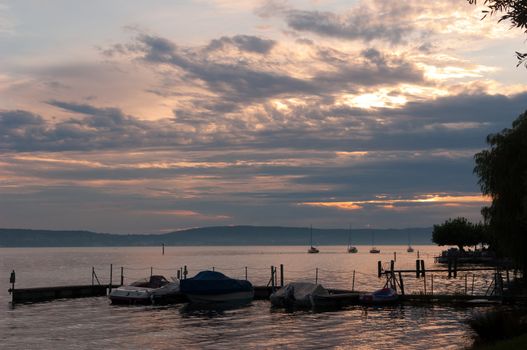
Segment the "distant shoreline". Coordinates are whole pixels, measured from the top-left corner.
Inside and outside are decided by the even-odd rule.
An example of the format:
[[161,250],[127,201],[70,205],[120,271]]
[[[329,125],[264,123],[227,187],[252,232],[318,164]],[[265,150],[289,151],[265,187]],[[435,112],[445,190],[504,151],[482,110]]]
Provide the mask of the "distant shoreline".
[[[0,229],[0,247],[124,247],[147,246],[160,246],[164,244],[168,246],[306,246],[310,244],[310,228],[260,226],[219,226],[190,229],[163,234],[118,234],[98,233],[87,231],[65,231],[18,229]],[[312,229],[313,246],[345,245],[349,244],[365,246],[380,245],[432,245],[432,227],[428,228],[384,229],[319,229]]]

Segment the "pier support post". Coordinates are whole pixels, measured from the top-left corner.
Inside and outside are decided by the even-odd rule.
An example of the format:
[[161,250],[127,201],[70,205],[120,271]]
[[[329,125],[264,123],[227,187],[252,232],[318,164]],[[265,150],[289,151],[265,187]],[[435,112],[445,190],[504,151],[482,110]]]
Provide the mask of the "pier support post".
[[184,265],[183,272],[183,279],[187,279],[188,271],[187,267],[188,266]]
[[10,288],[9,293],[13,295],[13,299],[14,298],[14,294],[15,286],[16,277],[15,270],[12,270],[11,274],[10,275],[11,290]]
[[424,279],[425,277],[425,264],[424,260],[420,260],[421,270],[421,274]]
[[275,280],[274,276],[275,272],[274,266],[271,266],[271,285],[273,293],[275,289]]
[[150,270],[150,277],[154,276],[153,275],[153,267],[151,267]]
[[165,253],[165,245],[163,242],[162,247],[162,255],[166,254]]
[[431,295],[435,294],[434,293],[433,291],[434,287],[434,276],[435,275],[431,274]]
[[120,285],[123,286],[124,284],[124,269],[121,265],[121,272],[120,281]]
[[110,273],[109,286],[109,290],[111,293],[112,289],[112,285],[113,269],[113,264],[110,264]]
[[177,276],[176,276],[178,280],[181,280],[181,271],[179,268],[177,271]]
[[245,280],[248,280],[248,269],[246,265],[245,268]]
[[393,259],[396,263],[397,257],[397,253],[395,252],[392,254],[394,255],[394,259]]
[[416,260],[416,278],[420,278],[421,273],[420,272],[420,260]]
[[315,282],[315,284],[318,284],[318,266],[316,269]]
[[284,265],[282,264],[280,264],[280,286],[283,287],[284,285]]
[[355,270],[353,270],[352,283],[352,292],[354,291],[355,277]]
[[91,281],[92,287],[94,284],[95,274],[94,267],[92,266]]
[[400,289],[401,293],[404,296],[405,295],[404,286],[403,280],[401,272],[398,272],[399,280]]
[[378,261],[378,278],[381,278],[382,272],[382,265],[381,261]]

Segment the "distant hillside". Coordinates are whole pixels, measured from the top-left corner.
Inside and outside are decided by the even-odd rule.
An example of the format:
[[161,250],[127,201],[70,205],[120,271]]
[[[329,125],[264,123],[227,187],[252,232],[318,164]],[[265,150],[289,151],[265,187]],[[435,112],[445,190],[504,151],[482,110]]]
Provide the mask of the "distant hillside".
[[[206,245],[309,245],[309,228],[275,227],[241,226],[221,226],[190,229],[158,235],[122,235],[81,231],[63,231],[16,229],[0,229],[0,247],[55,247],[84,246],[153,246],[162,244],[175,246]],[[431,244],[431,236],[432,228],[409,228],[407,229],[354,229],[351,233],[352,244],[361,245],[371,245],[373,235],[376,245],[388,245],[407,244],[409,236],[413,245]],[[344,245],[348,243],[349,230],[341,229],[313,229],[313,245]]]

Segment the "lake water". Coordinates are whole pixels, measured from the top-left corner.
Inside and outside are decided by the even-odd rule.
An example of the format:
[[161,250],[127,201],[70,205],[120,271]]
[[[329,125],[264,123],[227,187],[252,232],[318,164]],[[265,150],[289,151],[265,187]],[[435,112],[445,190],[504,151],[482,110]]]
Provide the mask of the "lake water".
[[[441,249],[435,246],[415,246],[416,253],[406,253],[406,246],[379,246],[382,254],[368,254],[369,247],[359,246],[359,254],[347,254],[344,246],[320,246],[320,254],[306,254],[306,247],[292,246],[250,246],[246,247],[167,247],[163,256],[160,247],[78,248],[0,248],[0,280],[5,281],[0,288],[0,348],[11,349],[146,349],[203,348],[208,349],[241,348],[247,349],[286,348],[318,349],[322,348],[359,349],[460,349],[470,344],[472,333],[465,321],[476,313],[483,312],[485,308],[422,307],[408,306],[378,307],[351,307],[336,311],[324,312],[302,311],[289,312],[271,308],[269,301],[255,301],[244,308],[197,310],[187,305],[159,306],[112,306],[106,297],[64,300],[10,307],[8,285],[10,271],[16,269],[18,287],[90,284],[92,265],[102,283],[109,282],[110,264],[113,264],[113,282],[118,283],[123,266],[125,284],[149,275],[152,267],[155,274],[175,276],[178,268],[187,265],[190,277],[201,270],[214,268],[232,277],[245,278],[246,266],[248,278],[254,285],[266,285],[270,277],[270,266],[285,266],[285,281],[315,281],[318,268],[318,282],[327,287],[351,289],[355,270],[355,290],[370,291],[382,287],[385,281],[377,278],[377,261],[389,262],[397,252],[396,268],[414,268],[418,249],[427,269],[434,266],[433,258]],[[449,280],[437,274],[434,278],[434,292],[464,293],[467,287],[469,293],[484,293],[490,281],[490,275],[464,276]],[[405,279],[406,292],[417,293],[424,291],[424,281],[408,275]],[[432,275],[428,276],[427,289],[430,293]]]

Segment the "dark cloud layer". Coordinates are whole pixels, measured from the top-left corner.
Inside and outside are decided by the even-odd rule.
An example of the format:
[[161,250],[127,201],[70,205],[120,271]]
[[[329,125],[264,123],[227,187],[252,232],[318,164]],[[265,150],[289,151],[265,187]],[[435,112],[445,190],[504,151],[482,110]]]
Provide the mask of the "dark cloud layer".
[[276,43],[274,40],[262,39],[258,37],[254,36],[244,35],[235,35],[237,36],[229,37],[224,36],[220,38],[212,40],[206,48],[206,50],[212,51],[222,49],[226,46],[232,46],[237,48],[242,51],[251,52],[262,54],[266,54],[269,53]]

